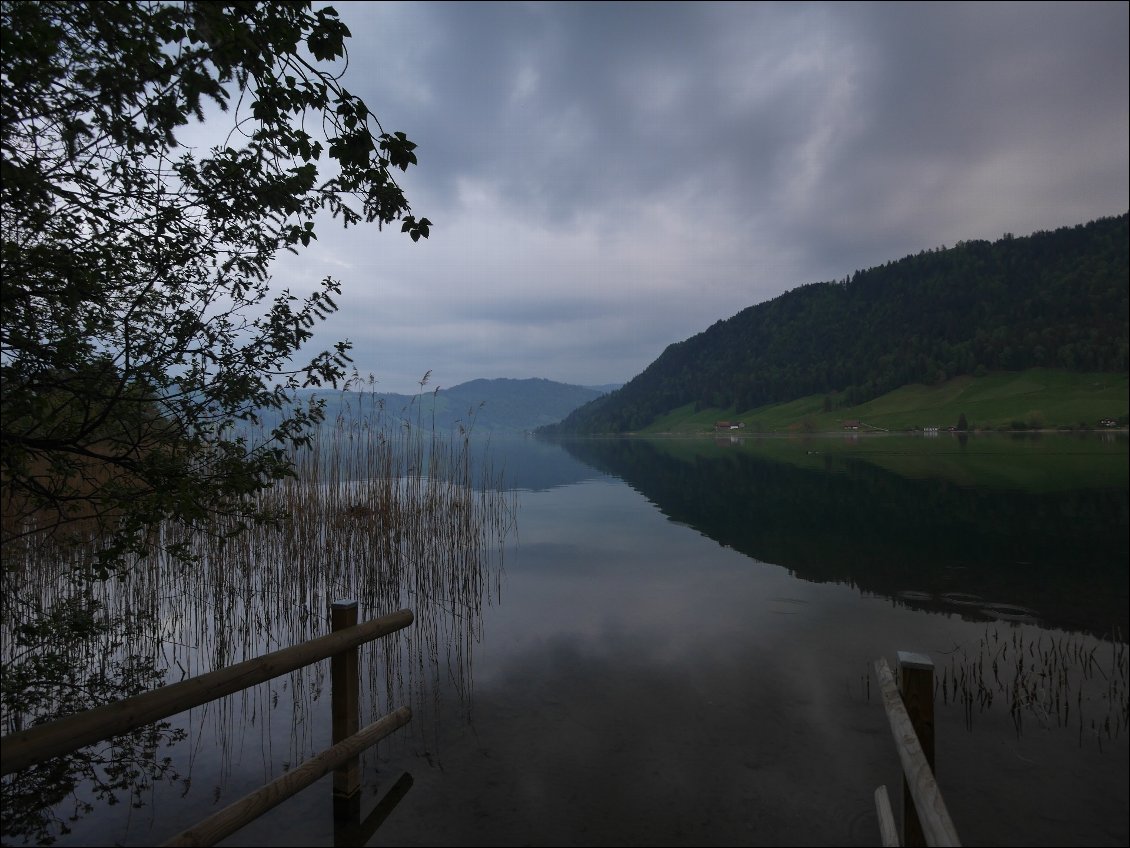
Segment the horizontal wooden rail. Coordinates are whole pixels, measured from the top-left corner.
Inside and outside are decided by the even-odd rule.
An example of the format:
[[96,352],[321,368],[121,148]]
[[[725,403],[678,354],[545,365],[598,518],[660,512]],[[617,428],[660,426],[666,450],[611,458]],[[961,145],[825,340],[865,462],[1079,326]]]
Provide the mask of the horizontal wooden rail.
[[874,665],[884,706],[889,720],[896,747],[927,844],[933,846],[960,846],[959,839],[931,769],[901,697],[891,671],[885,659],[881,658]]
[[403,707],[395,712],[387,715],[294,769],[165,842],[162,846],[210,846],[225,838],[362,752],[407,723],[412,718],[409,707]]
[[4,736],[0,743],[0,774],[6,775],[42,761],[149,724],[276,677],[403,628],[412,623],[413,613],[406,609],[376,619],[253,659],[158,689]]

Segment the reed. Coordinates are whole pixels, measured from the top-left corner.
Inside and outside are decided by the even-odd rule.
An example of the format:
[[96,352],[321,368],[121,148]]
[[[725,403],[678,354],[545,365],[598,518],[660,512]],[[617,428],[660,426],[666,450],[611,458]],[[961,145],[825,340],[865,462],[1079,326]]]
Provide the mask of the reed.
[[957,704],[963,709],[966,727],[972,729],[975,714],[987,712],[995,703],[1004,703],[1018,736],[1027,721],[1035,721],[1040,727],[1075,727],[1081,747],[1092,739],[1101,750],[1104,739],[1115,739],[1130,726],[1130,693],[1127,644],[1117,635],[1105,641],[1077,634],[1051,634],[1014,627],[1002,632],[998,626],[989,626],[975,647],[958,646],[949,652],[949,663],[941,662],[935,685],[936,694],[944,704]]
[[[415,625],[362,651],[363,722],[409,704],[415,715],[412,732],[435,735],[434,719],[440,688],[452,684],[464,709],[470,710],[474,646],[481,636],[483,606],[501,596],[502,551],[515,522],[517,502],[491,469],[488,449],[473,439],[473,422],[451,434],[436,433],[416,402],[406,410],[388,411],[369,393],[322,427],[308,448],[291,453],[296,474],[259,495],[260,505],[280,518],[239,532],[220,515],[196,526],[170,523],[159,527],[160,550],[106,581],[89,580],[99,539],[67,546],[42,543],[5,551],[3,641],[4,676],[53,648],[49,639],[31,640],[29,628],[53,610],[82,609],[99,626],[76,630],[53,668],[58,681],[45,683],[38,698],[20,697],[6,687],[1,722],[5,732],[133,693],[104,684],[85,705],[64,693],[81,692],[117,663],[119,680],[181,680],[329,632],[328,604],[337,599],[357,598],[364,618],[409,608],[415,611]],[[185,762],[137,776],[139,786],[154,779],[179,780],[190,789],[198,739],[214,739],[221,756],[220,794],[233,769],[233,755],[259,733],[265,780],[315,754],[318,702],[328,682],[324,662],[211,704],[185,718],[193,741]],[[40,839],[65,826],[58,812],[61,798],[90,792],[90,769],[73,780],[54,768],[40,772],[38,789],[19,773],[4,782],[4,835]],[[41,813],[39,832],[8,814],[37,791],[50,801]],[[270,725],[290,709],[287,751],[276,750]],[[178,546],[192,554],[188,559],[168,554]],[[177,742],[170,726],[161,742]],[[47,787],[48,773],[63,789]]]

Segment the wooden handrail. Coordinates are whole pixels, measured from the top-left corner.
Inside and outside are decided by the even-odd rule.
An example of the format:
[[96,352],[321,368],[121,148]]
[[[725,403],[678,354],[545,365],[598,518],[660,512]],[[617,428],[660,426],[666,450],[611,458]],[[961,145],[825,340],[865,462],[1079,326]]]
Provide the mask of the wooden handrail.
[[934,776],[886,660],[881,657],[874,665],[882,698],[906,781],[911,793],[928,846],[960,846],[959,839]]
[[881,842],[882,848],[899,848],[900,844],[888,792],[885,785],[880,785],[874,793],[877,817],[879,821]]
[[412,718],[409,707],[403,707],[373,723],[299,766],[165,842],[162,846],[210,846],[225,838],[376,743],[407,723]]
[[343,630],[171,685],[4,736],[0,743],[0,774],[6,775],[47,759],[160,720],[299,668],[408,626],[415,618],[410,610],[405,609]]

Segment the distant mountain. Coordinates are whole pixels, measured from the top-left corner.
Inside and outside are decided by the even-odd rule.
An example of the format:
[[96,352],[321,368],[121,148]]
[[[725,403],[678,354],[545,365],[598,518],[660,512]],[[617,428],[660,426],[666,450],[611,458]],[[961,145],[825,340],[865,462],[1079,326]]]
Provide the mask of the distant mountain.
[[423,390],[417,395],[363,391],[336,391],[327,388],[296,391],[296,399],[301,402],[317,396],[325,401],[326,421],[331,423],[339,418],[381,418],[394,423],[405,421],[442,432],[460,429],[476,433],[522,433],[559,421],[579,406],[602,395],[595,389],[535,378],[531,379],[477,379],[447,389]]
[[672,344],[648,368],[617,391],[598,398],[568,415],[559,425],[543,428],[546,434],[623,432],[641,429],[662,415],[685,406],[739,412],[822,393],[828,410],[859,404],[910,383],[934,384],[959,375],[1043,367],[1082,371],[1127,372],[1130,358],[1130,214],[1020,238],[1009,235],[995,242],[973,241],[923,252],[831,282],[806,285],[747,309],[682,342]]

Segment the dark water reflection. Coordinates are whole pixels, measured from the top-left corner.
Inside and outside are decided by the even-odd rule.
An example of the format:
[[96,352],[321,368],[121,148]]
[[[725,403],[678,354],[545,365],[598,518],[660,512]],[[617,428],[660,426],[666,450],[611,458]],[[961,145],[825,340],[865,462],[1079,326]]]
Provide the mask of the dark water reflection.
[[[1085,651],[1109,648],[1098,638],[1127,617],[1127,443],[995,442],[940,444],[749,441],[739,443],[591,441],[554,445],[526,440],[492,445],[509,484],[521,490],[516,533],[508,543],[500,593],[483,612],[471,681],[429,675],[432,711],[363,757],[364,815],[408,772],[412,786],[368,843],[406,845],[875,845],[879,839],[872,794],[883,783],[897,796],[900,767],[870,672],[870,662],[901,649],[929,653],[940,666],[986,637],[1060,638]],[[1040,700],[1026,705],[1024,732],[998,704],[969,716],[957,704],[938,703],[938,781],[965,844],[1124,845],[1130,838],[1126,811],[1130,781],[1128,733],[1104,733],[1101,720],[1125,708],[1125,685],[1117,689],[1083,684],[1069,724],[1061,725]],[[329,729],[327,697],[301,698],[293,685],[293,703],[264,691],[253,722],[233,709],[222,754],[200,721],[190,724],[193,791],[160,785],[134,818],[94,817],[61,844],[154,844],[216,809],[213,787],[226,804],[278,772],[293,748],[286,737],[301,732],[305,753],[325,747]],[[328,780],[324,780],[227,840],[232,845],[345,844],[348,835],[334,830]]]
[[[1105,635],[1128,632],[1130,586],[1126,442],[1105,446],[1060,438],[1060,446],[1082,468],[1051,490],[1039,490],[1032,481],[1049,482],[1041,466],[1052,473],[1062,454],[1046,445],[982,436],[981,441],[1034,474],[1013,486],[978,482],[974,473],[958,481],[934,475],[916,461],[912,476],[875,464],[875,460],[914,453],[914,441],[884,436],[863,453],[843,449],[843,441],[811,440],[790,446],[747,440],[719,445],[703,441],[691,445],[636,439],[570,441],[562,445],[570,454],[627,482],[671,518],[758,560],[783,565],[803,580],[843,582],[925,610],[956,609],[973,618],[1038,620],[1051,626]],[[918,460],[984,462],[990,453],[963,454],[961,449],[921,456]],[[1121,466],[1121,486],[1109,468]],[[1099,473],[1086,477],[1088,464]],[[1079,452],[1081,443],[1094,450]]]
[[[816,469],[766,467],[756,456],[720,455],[710,446],[628,442],[571,443],[568,449],[610,476],[523,495],[518,548],[508,561],[504,602],[491,616],[476,670],[474,721],[467,729],[446,728],[442,768],[419,771],[415,791],[381,832],[391,844],[611,844],[754,845],[877,844],[872,793],[883,783],[897,796],[898,764],[886,719],[869,681],[869,662],[900,649],[928,652],[942,668],[960,647],[975,646],[989,631],[1004,638],[1050,639],[1049,631],[1033,623],[974,620],[958,605],[927,611],[877,587],[929,587],[925,580],[881,582],[888,569],[899,579],[919,574],[899,561],[898,546],[847,532],[817,511],[887,485],[902,498],[931,491],[928,486],[903,488],[880,468],[860,469],[861,489],[849,468],[825,472],[823,456],[813,453]],[[1080,702],[1093,712],[1079,725],[1062,726],[1036,702],[1026,707],[1024,732],[1018,735],[1007,708],[976,709],[969,727],[963,707],[938,701],[939,781],[965,844],[1126,844],[1127,736],[1106,737],[1089,723],[1111,715],[1103,683],[1086,691]],[[869,551],[887,552],[877,580],[864,569],[819,562],[840,553],[848,545],[854,562],[867,564]],[[734,499],[717,493],[729,484],[765,510],[733,509]],[[413,761],[409,752],[387,751],[382,765],[391,771]],[[1067,638],[1088,649],[1098,646],[1091,626]],[[855,514],[876,533],[884,523],[862,511]],[[786,554],[788,569],[767,563],[768,553]],[[771,505],[775,484],[793,509]],[[1017,598],[1005,581],[997,597]],[[969,584],[941,584],[970,595]],[[772,518],[787,523],[787,531],[774,532]],[[740,470],[762,472],[748,480]]]

